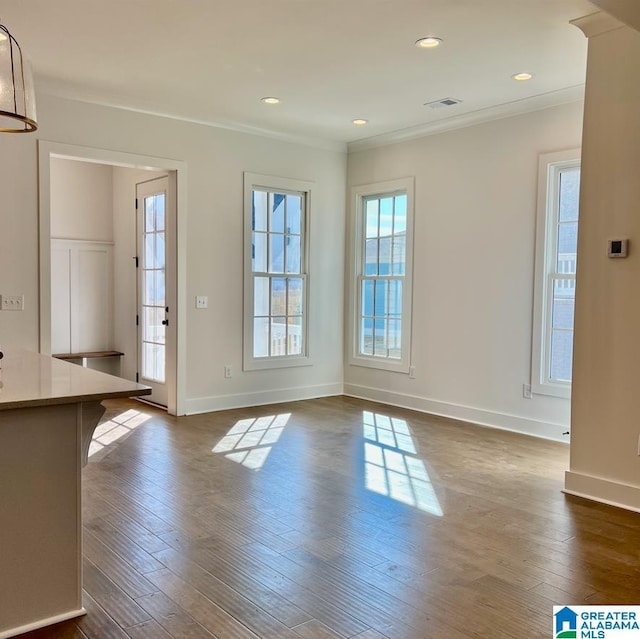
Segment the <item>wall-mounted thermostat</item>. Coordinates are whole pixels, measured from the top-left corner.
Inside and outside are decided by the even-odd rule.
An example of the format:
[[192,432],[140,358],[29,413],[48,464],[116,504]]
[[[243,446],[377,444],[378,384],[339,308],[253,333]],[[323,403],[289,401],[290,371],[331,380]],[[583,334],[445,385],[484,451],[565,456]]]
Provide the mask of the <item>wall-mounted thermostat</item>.
[[621,239],[617,240],[608,240],[608,250],[607,255],[611,258],[622,258],[627,257],[628,251],[628,247],[629,239]]

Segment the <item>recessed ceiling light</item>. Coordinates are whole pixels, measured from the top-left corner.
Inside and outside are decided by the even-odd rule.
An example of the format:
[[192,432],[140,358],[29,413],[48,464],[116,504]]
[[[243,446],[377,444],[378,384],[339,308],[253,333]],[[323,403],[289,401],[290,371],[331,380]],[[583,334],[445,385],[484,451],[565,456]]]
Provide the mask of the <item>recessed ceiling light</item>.
[[357,126],[362,126],[367,124],[368,122],[368,120],[364,119],[355,119],[351,121],[353,122],[352,123]]
[[440,38],[434,37],[425,37],[420,39],[415,42],[415,46],[422,49],[427,49],[434,48],[440,45],[442,41]]
[[280,99],[276,97],[264,97],[260,100],[267,104],[271,104],[272,105],[280,103]]
[[513,80],[520,81],[527,81],[532,79],[533,78],[533,74],[526,72],[520,72],[522,73],[518,73],[511,76]]

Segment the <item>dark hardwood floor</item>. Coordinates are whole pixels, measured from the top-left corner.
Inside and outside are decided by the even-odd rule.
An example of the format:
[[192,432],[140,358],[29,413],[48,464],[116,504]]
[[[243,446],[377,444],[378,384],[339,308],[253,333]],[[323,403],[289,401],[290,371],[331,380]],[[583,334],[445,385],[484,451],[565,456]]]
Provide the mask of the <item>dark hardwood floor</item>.
[[94,439],[94,452],[84,472],[84,581],[87,616],[25,635],[30,638],[149,639],[185,638],[264,639],[383,639],[544,638],[551,636],[553,604],[640,604],[640,515],[563,495],[561,489],[569,452],[567,446],[343,397],[177,418],[136,401],[113,401]]

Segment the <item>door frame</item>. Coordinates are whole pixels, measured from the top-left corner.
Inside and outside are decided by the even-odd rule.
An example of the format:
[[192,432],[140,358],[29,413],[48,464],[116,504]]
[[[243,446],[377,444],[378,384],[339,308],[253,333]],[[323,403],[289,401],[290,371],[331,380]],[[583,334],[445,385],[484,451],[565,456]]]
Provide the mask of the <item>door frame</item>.
[[167,277],[167,297],[175,311],[171,344],[167,351],[168,413],[174,415],[185,415],[187,330],[186,326],[187,306],[186,287],[187,223],[187,164],[182,161],[96,148],[38,140],[39,192],[39,351],[44,354],[51,354],[51,192],[50,161],[52,157],[90,162],[128,168],[164,171],[168,173],[169,191],[175,198],[174,240],[169,243],[167,259],[175,272]]

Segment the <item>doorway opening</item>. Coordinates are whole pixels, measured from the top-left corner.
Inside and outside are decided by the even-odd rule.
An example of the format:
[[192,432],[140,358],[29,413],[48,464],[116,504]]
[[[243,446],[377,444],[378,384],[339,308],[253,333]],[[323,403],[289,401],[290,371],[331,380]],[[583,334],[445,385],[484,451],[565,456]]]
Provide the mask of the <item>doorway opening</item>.
[[145,384],[153,387],[152,402],[166,408],[170,414],[184,414],[186,281],[184,263],[186,252],[184,190],[186,171],[184,162],[40,141],[39,145],[40,209],[40,349],[42,353],[58,355],[89,367]]

